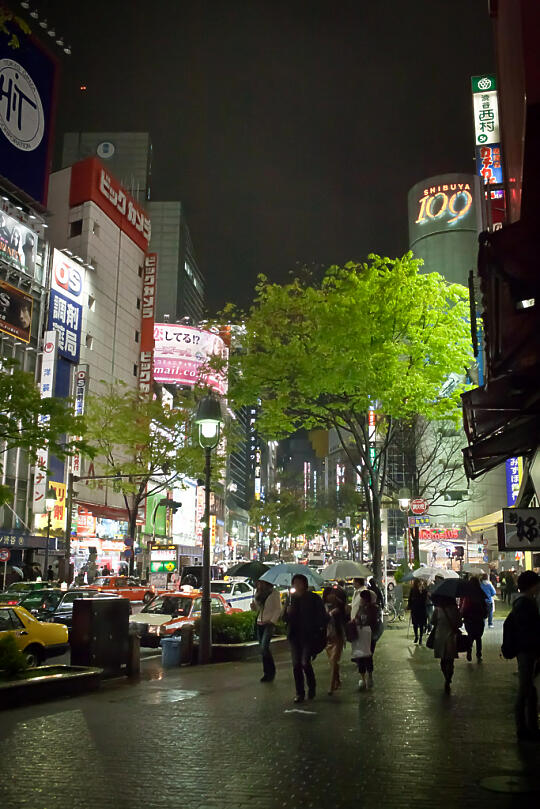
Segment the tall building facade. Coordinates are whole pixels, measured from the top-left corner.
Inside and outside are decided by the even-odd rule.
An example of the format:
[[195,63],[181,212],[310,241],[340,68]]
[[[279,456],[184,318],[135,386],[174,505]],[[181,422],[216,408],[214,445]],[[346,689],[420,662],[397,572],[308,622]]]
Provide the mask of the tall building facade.
[[152,145],[149,133],[141,132],[71,132],[64,135],[61,163],[61,168],[66,168],[90,157],[98,157],[110,173],[116,177],[121,184],[137,202],[143,205],[150,199],[152,156]]
[[198,266],[192,241],[183,206],[180,201],[165,202],[151,201],[148,207],[152,222],[152,236],[150,246],[151,251],[157,253],[159,258],[159,267],[157,281],[156,315],[159,322],[166,320],[173,323],[185,317],[189,318],[193,324],[197,324],[204,318],[205,308],[205,296],[204,279]]

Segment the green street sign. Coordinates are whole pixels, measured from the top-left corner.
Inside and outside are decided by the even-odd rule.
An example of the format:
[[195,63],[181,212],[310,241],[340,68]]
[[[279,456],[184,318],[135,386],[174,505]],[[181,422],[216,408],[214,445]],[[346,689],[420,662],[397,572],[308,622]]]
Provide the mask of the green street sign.
[[472,89],[472,93],[480,93],[494,91],[497,89],[496,84],[496,76],[493,74],[483,74],[485,75],[471,77]]
[[177,570],[177,565],[176,561],[170,560],[164,561],[151,561],[150,566],[150,571],[154,573],[171,573]]

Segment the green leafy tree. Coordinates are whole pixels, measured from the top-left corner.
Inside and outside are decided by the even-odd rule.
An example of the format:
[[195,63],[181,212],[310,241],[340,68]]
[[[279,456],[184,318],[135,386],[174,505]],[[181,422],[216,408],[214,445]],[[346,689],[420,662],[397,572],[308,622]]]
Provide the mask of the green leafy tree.
[[[28,453],[29,462],[34,464],[38,450],[47,448],[58,457],[62,459],[76,452],[89,453],[89,448],[85,440],[69,438],[73,435],[84,435],[85,425],[84,419],[75,417],[73,413],[73,404],[70,400],[54,398],[42,398],[33,376],[19,368],[15,361],[3,359],[0,368],[0,445],[5,452],[17,447]],[[12,493],[8,486],[0,486],[0,505],[12,501]],[[2,467],[0,454],[0,473]]]
[[[129,518],[129,536],[135,537],[138,510],[147,497],[180,484],[183,476],[201,477],[204,469],[203,452],[196,441],[192,440],[191,421],[195,404],[191,391],[178,392],[172,408],[166,408],[159,399],[150,399],[140,395],[137,390],[130,389],[121,382],[108,385],[102,394],[89,396],[86,418],[88,440],[96,450],[96,474],[123,476],[113,483],[116,490],[122,493]],[[214,472],[219,475],[220,465],[214,462]]]
[[[286,284],[273,284],[261,275],[252,307],[242,318],[241,350],[232,352],[230,360],[230,394],[235,406],[260,401],[258,429],[267,438],[281,438],[300,428],[335,428],[343,450],[360,476],[366,504],[375,576],[381,576],[381,503],[387,479],[388,451],[395,437],[396,419],[408,420],[418,414],[429,420],[452,418],[456,412],[466,369],[472,362],[468,317],[468,291],[460,285],[448,284],[438,273],[420,274],[420,262],[409,253],[395,260],[372,255],[366,263],[330,267],[320,284],[296,280]],[[372,409],[376,419],[376,432],[369,428],[368,411]],[[455,383],[447,385],[452,374]],[[232,317],[230,307],[225,314]]]

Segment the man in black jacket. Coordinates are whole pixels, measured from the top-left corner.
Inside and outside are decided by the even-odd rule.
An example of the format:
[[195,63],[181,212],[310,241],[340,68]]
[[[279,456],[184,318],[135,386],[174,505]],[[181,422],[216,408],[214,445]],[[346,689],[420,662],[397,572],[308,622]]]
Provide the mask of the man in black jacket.
[[292,580],[292,586],[294,590],[290,605],[286,612],[286,620],[288,624],[288,637],[291,649],[292,663],[296,689],[295,703],[303,702],[305,698],[304,676],[307,684],[308,694],[308,699],[314,699],[316,692],[316,680],[312,665],[312,658],[324,648],[326,640],[326,633],[327,615],[321,598],[308,590],[308,579],[302,574],[296,574]]
[[515,627],[515,642],[518,666],[518,692],[515,709],[517,735],[520,740],[540,741],[540,732],[538,726],[538,703],[535,679],[539,672],[540,664],[540,615],[536,598],[540,588],[540,577],[533,571],[526,571],[519,576],[518,583],[519,594],[513,605],[513,611]]

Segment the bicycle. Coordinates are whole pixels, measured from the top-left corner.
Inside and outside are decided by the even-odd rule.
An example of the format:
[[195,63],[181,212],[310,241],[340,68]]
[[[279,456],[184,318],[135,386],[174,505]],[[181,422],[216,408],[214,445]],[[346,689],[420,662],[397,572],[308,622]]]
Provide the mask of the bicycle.
[[403,622],[405,615],[405,611],[403,601],[395,601],[389,597],[386,605],[384,610],[384,614],[387,618],[387,623],[393,623],[397,620]]

